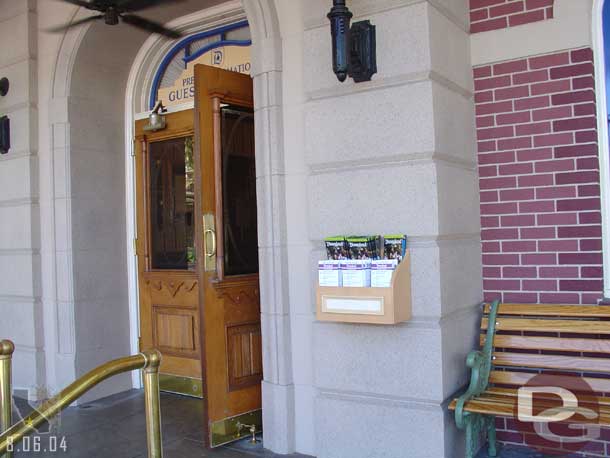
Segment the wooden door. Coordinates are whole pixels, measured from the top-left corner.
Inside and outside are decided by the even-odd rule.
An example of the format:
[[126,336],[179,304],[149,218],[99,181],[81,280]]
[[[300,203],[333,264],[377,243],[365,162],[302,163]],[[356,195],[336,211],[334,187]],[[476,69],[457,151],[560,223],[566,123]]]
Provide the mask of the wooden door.
[[201,316],[204,386],[206,394],[206,439],[211,448],[249,434],[250,428],[260,432],[262,426],[261,403],[262,361],[259,286],[258,275],[258,245],[256,211],[256,184],[254,150],[254,124],[252,79],[248,76],[198,64],[195,68],[196,108],[196,143],[200,152],[198,165],[201,177],[199,184],[202,262],[199,267],[203,308]]
[[137,222],[136,252],[138,257],[141,350],[156,348],[163,353],[160,382],[162,390],[202,397],[200,336],[199,281],[197,270],[198,261],[195,246],[196,233],[195,226],[196,210],[194,150],[194,109],[166,115],[167,128],[156,132],[147,132],[144,128],[148,120],[137,121],[135,130]]

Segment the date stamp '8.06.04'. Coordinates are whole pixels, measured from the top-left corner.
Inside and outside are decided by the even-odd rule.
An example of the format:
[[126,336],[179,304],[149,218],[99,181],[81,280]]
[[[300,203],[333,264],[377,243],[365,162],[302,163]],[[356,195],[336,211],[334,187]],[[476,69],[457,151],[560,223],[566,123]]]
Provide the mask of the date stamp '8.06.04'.
[[66,437],[48,434],[43,435],[27,436],[15,443],[9,438],[7,452],[26,453],[58,453],[58,454],[67,452],[68,448]]
[[[65,435],[61,434],[62,430],[61,425],[62,412],[57,413],[55,416],[48,418],[43,414],[43,409],[39,409],[42,402],[32,401],[29,395],[18,397],[14,397],[12,403],[13,419],[23,423],[31,428],[31,434],[19,439],[15,437],[9,436],[7,442],[7,452],[31,455],[39,453],[50,454],[62,454],[68,452],[68,441]],[[37,413],[39,417],[44,417],[44,422],[34,428],[32,414]]]

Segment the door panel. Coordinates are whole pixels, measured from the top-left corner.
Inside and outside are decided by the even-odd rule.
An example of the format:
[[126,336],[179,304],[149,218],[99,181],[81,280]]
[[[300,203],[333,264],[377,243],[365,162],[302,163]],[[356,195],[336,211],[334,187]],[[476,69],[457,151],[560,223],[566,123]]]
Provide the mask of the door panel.
[[136,138],[135,142],[136,160],[137,237],[136,250],[138,258],[141,350],[156,348],[163,353],[161,389],[197,396],[202,396],[201,369],[199,286],[200,282],[196,269],[195,228],[196,208],[194,155],[194,110],[189,110],[167,115],[167,128],[157,132],[144,132],[148,120],[136,121]]
[[196,107],[196,142],[200,153],[196,167],[202,172],[198,186],[201,190],[200,218],[201,246],[198,250],[207,259],[204,268],[199,268],[203,307],[201,319],[203,357],[202,362],[206,394],[206,437],[210,446],[214,447],[249,434],[249,429],[252,424],[258,432],[261,428],[261,400],[262,358],[258,269],[258,243],[256,213],[256,186],[254,162],[254,117],[252,109],[252,80],[247,76],[197,64],[195,68]]
[[253,385],[260,384],[262,375],[262,361],[260,352],[261,346],[261,331],[259,323],[248,323],[227,326],[228,365],[229,389],[231,391],[238,390]]

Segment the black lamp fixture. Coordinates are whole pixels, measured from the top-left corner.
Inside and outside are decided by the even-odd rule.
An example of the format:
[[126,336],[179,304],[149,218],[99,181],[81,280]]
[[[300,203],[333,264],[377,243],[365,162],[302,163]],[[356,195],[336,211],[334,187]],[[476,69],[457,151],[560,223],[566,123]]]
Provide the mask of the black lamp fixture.
[[4,77],[0,79],[0,96],[6,96],[8,92],[9,88],[9,80],[5,77]]
[[333,48],[333,70],[340,82],[344,82],[349,74],[356,82],[370,81],[373,74],[377,73],[376,56],[376,28],[368,20],[356,22],[350,27],[350,23],[353,15],[346,5],[346,0],[333,0],[333,6],[327,16],[331,23],[331,29]]
[[[0,154],[5,154],[9,152],[10,146],[10,121],[8,116],[0,116]],[[7,95],[9,88],[9,80],[4,77],[0,79],[0,96],[4,97]]]

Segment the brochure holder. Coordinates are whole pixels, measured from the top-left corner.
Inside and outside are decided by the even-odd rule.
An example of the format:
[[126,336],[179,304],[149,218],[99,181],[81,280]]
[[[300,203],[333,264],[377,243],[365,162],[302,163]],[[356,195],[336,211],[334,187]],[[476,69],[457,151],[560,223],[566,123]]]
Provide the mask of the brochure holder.
[[407,321],[411,318],[411,286],[410,253],[408,249],[402,261],[393,272],[390,288],[334,287],[317,286],[317,308],[316,317],[320,321],[379,324],[389,325]]

